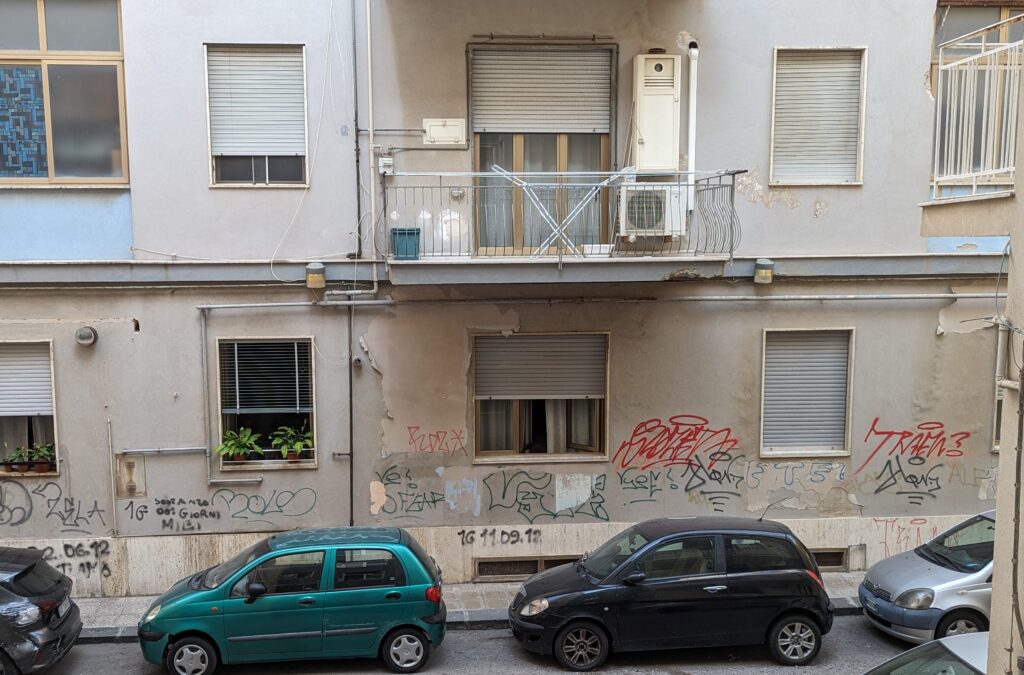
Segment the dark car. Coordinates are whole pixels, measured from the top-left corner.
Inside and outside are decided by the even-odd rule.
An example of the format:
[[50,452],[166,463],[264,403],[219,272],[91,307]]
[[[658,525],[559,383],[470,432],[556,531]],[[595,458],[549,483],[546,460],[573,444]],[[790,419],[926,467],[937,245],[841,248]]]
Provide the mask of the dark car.
[[72,581],[43,560],[43,552],[38,550],[0,547],[0,666],[1,675],[39,672],[57,663],[74,644],[82,628],[79,609],[70,597]]
[[691,517],[650,520],[630,527],[575,563],[556,567],[530,577],[518,591],[508,611],[514,637],[532,652],[554,655],[565,668],[583,672],[603,664],[611,651],[623,652],[673,648],[765,644],[779,663],[796,666],[811,662],[820,650],[822,636],[832,628],[833,610],[812,555],[786,526],[770,521],[723,517]]

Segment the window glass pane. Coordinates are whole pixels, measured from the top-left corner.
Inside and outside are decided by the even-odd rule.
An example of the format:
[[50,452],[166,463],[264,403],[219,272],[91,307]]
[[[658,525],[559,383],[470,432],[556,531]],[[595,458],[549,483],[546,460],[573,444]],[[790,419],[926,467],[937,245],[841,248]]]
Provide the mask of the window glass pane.
[[[481,178],[478,199],[478,207],[480,247],[509,247],[514,245],[513,235],[512,190],[508,187],[509,183],[506,178]],[[513,171],[513,138],[511,134],[480,134],[480,172],[490,172],[492,166],[498,166],[508,171]]]
[[389,551],[376,549],[357,549],[353,550],[337,550],[334,580],[334,590],[342,590],[363,588],[405,586],[404,571],[398,559]]
[[744,537],[726,537],[726,550],[727,572],[733,573],[796,569],[803,569],[804,565],[796,551],[785,541],[767,537]]
[[569,404],[570,410],[570,444],[586,446],[593,446],[597,444],[592,430],[596,427],[595,418],[598,401],[594,400],[570,400]]
[[12,178],[31,177],[44,178],[48,175],[44,99],[41,67],[26,65],[0,65],[0,177]]
[[[590,195],[590,186],[601,181],[598,177],[570,177],[568,182],[579,186],[568,188],[568,212],[570,212],[589,196],[583,211],[577,215],[568,228],[569,239],[576,245],[590,245],[602,243],[600,238],[601,218],[601,192]],[[602,170],[601,161],[601,134],[569,134],[568,139],[568,169],[570,173],[589,172],[598,172]]]
[[247,156],[220,156],[215,158],[215,183],[241,183],[252,184],[254,181],[253,166],[253,157]]
[[[526,134],[524,138],[524,172],[557,172],[557,134]],[[544,219],[542,210],[535,205],[532,200],[524,198],[523,209],[524,247],[529,248],[537,247],[553,233],[551,225]],[[533,191],[540,203],[550,216],[558,220],[558,210],[556,206],[556,188],[535,188]],[[538,177],[527,180],[530,182],[552,182]]]
[[54,417],[46,415],[34,415],[32,416],[0,416],[0,460],[18,448],[30,448],[36,444],[54,444]]
[[[1001,11],[999,7],[940,7],[936,15],[935,52],[936,59],[938,45],[986,26],[999,22]],[[994,40],[998,37],[996,33],[992,33],[985,36],[987,40]]]
[[285,157],[271,156],[267,158],[267,175],[269,183],[302,183],[304,179],[304,157]]
[[635,553],[648,543],[649,539],[633,526],[612,538],[603,544],[587,557],[585,564],[592,573],[599,578],[603,578],[610,574],[631,557]]
[[231,596],[237,597],[247,595],[246,588],[252,582],[263,583],[267,589],[267,594],[304,593],[319,591],[324,551],[316,551],[291,554],[276,557],[262,563],[239,581],[232,590]]
[[639,567],[645,574],[648,579],[672,578],[693,575],[714,573],[715,567],[714,539],[707,537],[696,537],[670,543],[663,545],[643,556],[639,563]]
[[75,51],[120,51],[120,45],[117,8],[117,0],[45,0],[44,4],[47,46],[50,50]]
[[[1007,38],[1009,42],[1015,42],[1024,39],[1024,21],[1009,25],[1007,31]],[[1010,10],[1008,18],[1016,17],[1024,14],[1024,10]]]
[[54,169],[55,176],[100,177],[122,177],[123,173],[120,134],[119,98],[116,66],[110,65],[48,65]]
[[484,400],[479,402],[480,408],[480,426],[477,431],[480,440],[479,444],[481,451],[496,451],[511,450],[513,445],[513,401],[507,400]]
[[18,596],[30,598],[54,593],[62,583],[63,575],[44,561],[39,561],[27,568],[21,573],[3,583],[6,588]]
[[926,544],[927,548],[936,553],[945,561],[951,563],[962,571],[976,571],[993,560],[995,525],[994,521],[978,515],[951,531],[946,533]]
[[37,0],[1,0],[0,5],[0,50],[35,50],[39,49]]

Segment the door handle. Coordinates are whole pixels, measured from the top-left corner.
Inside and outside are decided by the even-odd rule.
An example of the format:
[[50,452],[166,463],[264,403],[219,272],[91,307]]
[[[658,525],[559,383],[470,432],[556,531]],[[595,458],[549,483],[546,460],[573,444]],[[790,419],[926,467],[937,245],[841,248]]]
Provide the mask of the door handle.
[[713,594],[723,590],[727,590],[727,586],[721,585],[711,586],[703,587],[703,590],[709,593]]
[[298,601],[298,604],[305,606],[311,606],[316,604],[316,600],[313,598],[303,598]]
[[402,596],[401,592],[394,591],[387,593],[384,597],[389,600],[400,599]]

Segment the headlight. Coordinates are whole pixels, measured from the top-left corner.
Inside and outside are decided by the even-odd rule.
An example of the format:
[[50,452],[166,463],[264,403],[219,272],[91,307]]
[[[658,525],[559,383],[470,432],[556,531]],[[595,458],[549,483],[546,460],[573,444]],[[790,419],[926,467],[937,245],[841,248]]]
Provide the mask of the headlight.
[[546,598],[540,598],[531,601],[520,610],[520,614],[523,616],[534,616],[548,609],[549,603]]
[[897,606],[909,609],[926,609],[930,607],[934,598],[934,592],[929,589],[912,589],[901,594],[894,602]]
[[158,604],[151,608],[145,616],[143,623],[148,623],[156,618],[162,606]]
[[19,609],[15,621],[16,625],[21,626],[27,626],[35,623],[41,620],[41,613],[39,608],[34,605],[26,605]]

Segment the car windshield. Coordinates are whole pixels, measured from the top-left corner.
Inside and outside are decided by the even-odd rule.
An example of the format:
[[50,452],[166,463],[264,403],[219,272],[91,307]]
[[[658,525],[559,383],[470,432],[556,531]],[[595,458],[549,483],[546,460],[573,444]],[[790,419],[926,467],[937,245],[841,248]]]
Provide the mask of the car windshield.
[[922,555],[944,566],[964,572],[974,572],[989,564],[993,558],[995,522],[984,516],[976,516],[940,535],[922,546]]
[[982,675],[980,671],[976,670],[954,654],[939,641],[934,641],[908,651],[888,662],[870,671],[865,675]]
[[241,552],[224,563],[209,570],[203,579],[203,588],[210,589],[217,587],[244,566],[270,550],[268,540],[263,540]]
[[11,579],[2,583],[6,588],[17,595],[28,598],[51,594],[61,586],[63,575],[44,561],[39,561],[26,568]]
[[605,578],[637,551],[651,541],[635,527],[631,527],[611,539],[586,557],[583,562],[587,571],[597,578]]

